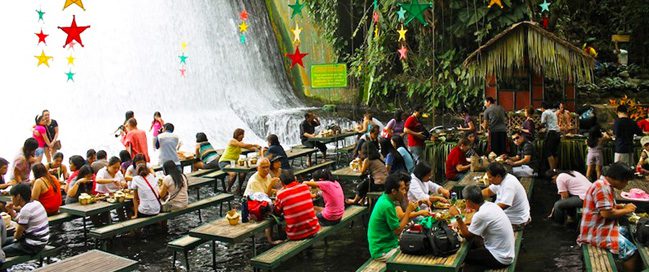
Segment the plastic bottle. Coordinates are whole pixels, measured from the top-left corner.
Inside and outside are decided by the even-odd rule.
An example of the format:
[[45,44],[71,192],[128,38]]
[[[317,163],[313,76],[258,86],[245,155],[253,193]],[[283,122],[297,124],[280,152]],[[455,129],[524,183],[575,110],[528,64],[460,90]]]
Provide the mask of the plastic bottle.
[[454,205],[455,205],[455,204],[457,200],[457,194],[456,192],[452,192],[451,195],[451,204]]

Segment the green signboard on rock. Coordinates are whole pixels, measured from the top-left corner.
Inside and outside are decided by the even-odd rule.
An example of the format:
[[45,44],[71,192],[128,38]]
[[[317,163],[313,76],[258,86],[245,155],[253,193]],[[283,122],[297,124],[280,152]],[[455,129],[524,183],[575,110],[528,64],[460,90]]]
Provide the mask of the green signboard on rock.
[[310,71],[311,82],[311,86],[313,89],[332,88],[342,88],[347,87],[348,83],[347,78],[347,69],[346,64],[337,64],[320,64],[312,65]]

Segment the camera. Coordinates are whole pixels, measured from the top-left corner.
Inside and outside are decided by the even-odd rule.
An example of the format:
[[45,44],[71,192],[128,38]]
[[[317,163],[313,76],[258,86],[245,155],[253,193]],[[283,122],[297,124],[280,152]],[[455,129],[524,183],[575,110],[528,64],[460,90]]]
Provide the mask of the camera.
[[124,125],[120,125],[114,132],[114,137],[116,138],[120,136],[124,131],[125,128]]

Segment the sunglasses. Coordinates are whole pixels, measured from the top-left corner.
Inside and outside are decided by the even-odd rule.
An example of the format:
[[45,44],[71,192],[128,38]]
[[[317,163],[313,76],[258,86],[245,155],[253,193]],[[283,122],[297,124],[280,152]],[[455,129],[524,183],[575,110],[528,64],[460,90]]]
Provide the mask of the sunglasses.
[[513,137],[512,140],[516,141],[517,140],[521,137],[519,136],[515,136],[517,137]]

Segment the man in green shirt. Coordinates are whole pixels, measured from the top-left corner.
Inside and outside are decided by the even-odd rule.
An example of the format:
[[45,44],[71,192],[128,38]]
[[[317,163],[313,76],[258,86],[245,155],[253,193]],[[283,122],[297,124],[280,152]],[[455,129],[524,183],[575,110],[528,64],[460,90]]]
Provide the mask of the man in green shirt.
[[398,172],[387,177],[384,185],[385,191],[379,198],[373,209],[369,222],[368,233],[368,238],[369,250],[372,258],[381,261],[387,261],[396,251],[399,245],[398,238],[402,230],[409,221],[410,213],[418,207],[414,201],[409,203],[400,223],[397,216],[395,203],[400,203],[407,194],[407,187],[405,184],[410,180],[410,176]]

